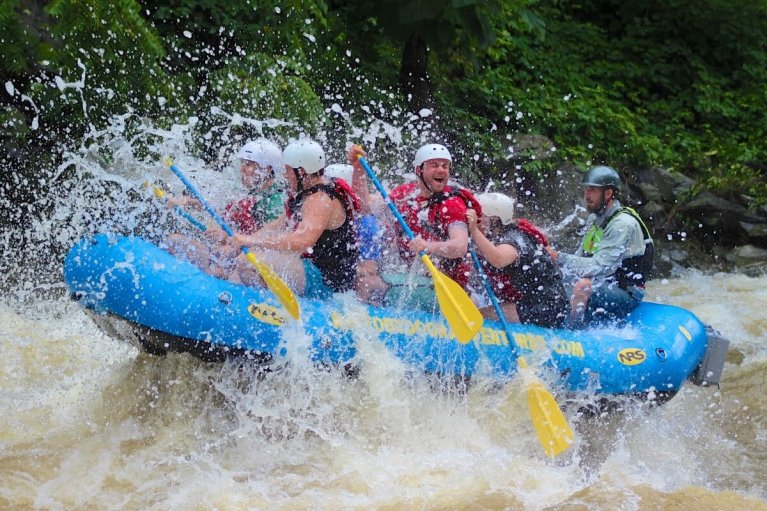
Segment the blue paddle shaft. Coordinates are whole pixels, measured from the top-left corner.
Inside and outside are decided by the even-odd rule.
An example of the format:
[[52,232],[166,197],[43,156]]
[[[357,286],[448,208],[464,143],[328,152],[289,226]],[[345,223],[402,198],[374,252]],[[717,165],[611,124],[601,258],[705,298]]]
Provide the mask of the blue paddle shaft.
[[506,333],[508,340],[510,349],[516,353],[516,349],[512,340],[513,339],[511,331],[500,304],[497,299],[487,276],[483,269],[480,261],[472,244],[470,242],[468,249],[471,255],[478,273],[480,276],[485,288],[486,292],[492,303],[498,317]]
[[[232,230],[224,220],[208,203],[194,185],[174,163],[169,167],[173,172],[182,182],[185,186],[204,207],[209,214],[214,218],[221,227],[230,237],[234,237],[234,232]],[[243,253],[248,254],[248,248],[242,245],[241,249]]]
[[207,230],[207,226],[198,220],[192,215],[176,204],[173,209],[179,215],[184,218],[201,231],[204,232]]

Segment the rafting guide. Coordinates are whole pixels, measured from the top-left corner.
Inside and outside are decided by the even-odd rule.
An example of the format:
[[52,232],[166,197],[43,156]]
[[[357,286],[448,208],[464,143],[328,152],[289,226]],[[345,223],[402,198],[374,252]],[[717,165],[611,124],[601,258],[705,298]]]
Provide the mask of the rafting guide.
[[587,220],[585,233],[581,245],[575,254],[560,253],[549,247],[549,253],[575,281],[572,285],[571,301],[572,307],[568,322],[572,326],[579,326],[592,321],[617,320],[627,315],[639,305],[644,297],[646,280],[653,266],[653,242],[649,232],[643,221],[633,209],[622,206],[617,196],[621,183],[620,177],[614,169],[604,166],[598,166],[589,170],[582,179],[583,195],[590,215]]

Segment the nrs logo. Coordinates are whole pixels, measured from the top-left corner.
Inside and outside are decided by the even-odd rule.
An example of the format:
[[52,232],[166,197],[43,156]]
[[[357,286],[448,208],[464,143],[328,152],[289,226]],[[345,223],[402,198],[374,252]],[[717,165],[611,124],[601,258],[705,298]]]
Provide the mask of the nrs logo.
[[255,318],[264,323],[276,326],[280,326],[284,325],[286,321],[284,317],[277,308],[261,303],[254,303],[248,306],[249,313]]
[[627,348],[620,351],[617,356],[618,360],[621,364],[631,366],[640,364],[644,362],[646,358],[646,355],[644,351],[638,348]]

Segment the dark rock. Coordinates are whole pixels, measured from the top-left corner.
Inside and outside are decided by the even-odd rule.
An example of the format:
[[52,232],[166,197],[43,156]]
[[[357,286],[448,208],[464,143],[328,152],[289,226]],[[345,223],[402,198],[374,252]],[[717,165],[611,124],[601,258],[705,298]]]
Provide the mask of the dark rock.
[[508,160],[515,163],[525,163],[534,160],[544,160],[549,158],[553,155],[555,148],[553,141],[547,137],[540,135],[524,134],[518,133],[513,135],[512,144],[509,148]]
[[767,264],[767,249],[757,247],[753,245],[742,245],[734,248],[728,257],[728,259],[738,264],[744,265],[763,264]]
[[[665,223],[667,216],[665,209],[661,205],[654,201],[650,201],[643,206],[640,212],[642,217],[646,223],[656,225],[661,225]],[[649,224],[647,228],[650,228]]]
[[757,277],[767,273],[767,249],[761,248],[751,245],[744,245],[736,247],[728,254],[727,259],[746,275]]
[[627,181],[630,187],[646,200],[666,205],[672,205],[677,202],[679,196],[687,194],[695,183],[694,180],[681,174],[672,172],[662,168],[651,168],[647,169],[640,169],[632,176],[628,176]]
[[763,245],[767,240],[767,223],[759,223],[757,224],[743,221],[739,222],[740,225],[746,233],[747,237],[751,240],[755,242],[761,242]]
[[701,193],[688,202],[683,207],[683,211],[692,212],[720,212],[733,213],[740,216],[747,216],[747,209],[741,205],[717,196],[707,191]]
[[518,211],[520,215],[547,224],[558,224],[564,219],[572,215],[582,204],[582,190],[581,183],[582,175],[576,167],[566,167],[534,177],[523,174],[516,176],[519,181],[516,191],[518,202],[524,206],[524,210]]

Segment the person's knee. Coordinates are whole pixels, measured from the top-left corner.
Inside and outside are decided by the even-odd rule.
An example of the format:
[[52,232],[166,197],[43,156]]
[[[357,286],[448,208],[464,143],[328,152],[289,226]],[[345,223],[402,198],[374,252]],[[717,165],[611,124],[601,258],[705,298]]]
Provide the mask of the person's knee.
[[237,273],[239,280],[244,285],[252,287],[265,287],[265,284],[259,273],[245,256],[243,255],[237,257],[235,274]]
[[356,274],[358,279],[378,276],[378,265],[376,261],[370,260],[365,260],[359,262],[356,268]]
[[[516,305],[510,302],[504,302],[499,305],[504,316],[504,320],[508,323],[519,323],[520,320]],[[497,311],[493,305],[478,308],[481,314],[482,314],[483,318],[496,321],[500,320]]]
[[172,233],[167,235],[166,240],[169,243],[177,243],[182,240],[186,238],[187,237],[179,233]]
[[356,288],[357,296],[362,302],[378,306],[382,305],[389,286],[379,275],[375,274],[371,275],[357,275]]
[[188,240],[185,236],[178,233],[173,233],[168,235],[165,239],[165,245],[167,246],[170,253],[175,254],[188,245]]
[[572,294],[570,300],[572,306],[574,310],[581,311],[587,306],[593,292],[592,282],[591,279],[586,278],[582,278],[575,283],[572,290]]

